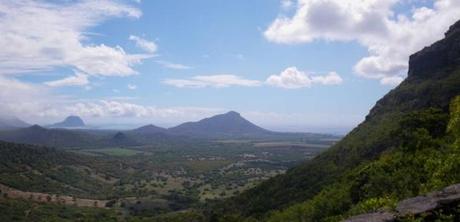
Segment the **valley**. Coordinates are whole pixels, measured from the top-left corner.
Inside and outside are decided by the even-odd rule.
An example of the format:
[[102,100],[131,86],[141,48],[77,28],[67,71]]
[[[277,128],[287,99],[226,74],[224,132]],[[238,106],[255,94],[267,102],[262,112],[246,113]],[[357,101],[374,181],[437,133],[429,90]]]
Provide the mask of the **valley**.
[[[36,126],[2,131],[0,135],[13,142],[28,142],[35,145],[17,145],[3,142],[1,150],[0,181],[3,195],[9,199],[33,201],[41,203],[112,209],[127,216],[140,217],[180,211],[199,207],[211,202],[237,195],[268,179],[284,173],[290,168],[310,159],[321,153],[341,138],[337,136],[317,134],[279,133],[263,130],[257,127],[250,128],[254,125],[233,112],[228,115],[217,116],[217,122],[224,121],[228,128],[223,130],[215,129],[216,134],[183,134],[169,133],[151,125],[132,130],[122,131],[103,131],[79,129],[47,128]],[[46,139],[50,134],[60,138],[60,144],[70,146],[52,146],[55,148],[45,148],[40,145],[50,145]],[[74,138],[86,138],[84,142],[69,142]],[[206,119],[207,124],[213,124],[215,117]],[[41,134],[43,138],[27,136],[32,134],[36,136]],[[231,134],[225,135],[227,130],[232,130]]]
[[54,0],[0,0],[0,222],[460,222],[460,0],[234,0],[230,1]]

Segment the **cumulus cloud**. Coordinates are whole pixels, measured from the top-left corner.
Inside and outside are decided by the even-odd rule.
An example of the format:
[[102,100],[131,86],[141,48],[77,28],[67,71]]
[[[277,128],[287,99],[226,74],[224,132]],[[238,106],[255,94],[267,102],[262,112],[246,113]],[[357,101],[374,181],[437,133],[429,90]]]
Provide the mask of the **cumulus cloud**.
[[89,83],[87,75],[79,72],[76,72],[74,76],[70,76],[63,79],[52,81],[45,82],[45,85],[47,85],[51,87],[55,87],[74,86],[84,86],[88,84]]
[[6,78],[0,75],[0,100],[2,105],[0,107],[0,114],[6,114],[11,115],[22,116],[32,114],[36,114],[38,110],[42,110],[50,106],[49,104],[60,99],[56,96],[52,95],[48,90],[48,88],[43,86],[29,83],[25,83],[17,80],[13,78]]
[[[298,0],[296,13],[291,17],[279,16],[267,29],[264,34],[269,41],[286,44],[307,43],[317,40],[338,41],[357,41],[368,49],[369,55],[361,60],[355,65],[354,70],[358,75],[368,78],[378,79],[383,84],[397,84],[404,78],[407,72],[409,56],[413,53],[441,38],[448,27],[460,18],[460,0],[438,0],[434,2],[432,8],[422,7],[416,7],[412,1],[384,0]],[[398,4],[410,4],[413,9],[408,15],[397,12],[392,9]]]
[[80,102],[64,107],[64,112],[75,113],[82,116],[97,117],[166,117],[192,117],[195,115],[200,115],[218,112],[220,109],[193,107],[179,107],[161,108],[153,106],[146,106],[133,103],[109,100],[102,100],[94,102]]
[[207,87],[222,88],[232,86],[238,86],[253,87],[260,86],[261,82],[257,80],[253,80],[245,79],[239,76],[223,74],[224,75],[218,75],[196,76],[189,79],[167,79],[163,81],[163,83],[169,85],[180,88],[202,88]]
[[110,47],[104,44],[93,44],[89,43],[90,36],[88,34],[89,29],[112,17],[124,17],[139,18],[142,13],[137,9],[125,4],[114,1],[92,1],[86,0],[69,3],[59,4],[44,1],[19,0],[15,1],[3,1],[0,5],[0,46],[0,75],[24,73],[29,73],[52,70],[58,67],[68,67],[89,75],[116,76],[126,76],[136,74],[132,66],[151,56],[142,54],[128,54],[119,46]]
[[312,75],[305,73],[307,72],[300,71],[295,67],[289,67],[283,71],[278,75],[271,75],[266,81],[267,84],[273,86],[281,88],[292,89],[296,89],[300,88],[309,87],[315,84],[328,85],[337,85],[342,84],[343,80],[338,74],[334,72],[324,75]]
[[159,60],[155,62],[157,63],[164,67],[169,69],[184,70],[192,69],[193,67],[181,64],[169,62],[170,61]]
[[130,35],[129,40],[134,41],[137,47],[138,47],[146,51],[147,52],[151,53],[155,53],[157,50],[157,44],[156,46],[155,42],[151,41],[145,39],[134,35]]

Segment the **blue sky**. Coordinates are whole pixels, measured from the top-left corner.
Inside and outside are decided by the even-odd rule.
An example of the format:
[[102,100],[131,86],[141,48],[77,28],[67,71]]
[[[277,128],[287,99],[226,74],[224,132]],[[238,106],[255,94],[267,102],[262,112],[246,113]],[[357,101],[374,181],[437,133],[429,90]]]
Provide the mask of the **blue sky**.
[[[168,126],[232,110],[238,111],[250,120],[270,129],[292,131],[343,132],[361,122],[376,101],[406,77],[408,55],[442,37],[443,32],[460,17],[459,4],[454,0],[424,1],[368,0],[364,1],[314,0],[254,0],[134,1],[21,1],[0,2],[0,32],[12,34],[0,39],[0,45],[12,48],[0,54],[0,58],[6,65],[0,65],[0,82],[5,88],[0,100],[6,105],[1,112],[16,115],[30,122],[45,123],[55,121],[71,114],[80,115],[92,125],[135,126],[149,123]],[[420,34],[426,27],[433,27],[431,34]],[[26,18],[34,17],[37,21],[30,21]]]

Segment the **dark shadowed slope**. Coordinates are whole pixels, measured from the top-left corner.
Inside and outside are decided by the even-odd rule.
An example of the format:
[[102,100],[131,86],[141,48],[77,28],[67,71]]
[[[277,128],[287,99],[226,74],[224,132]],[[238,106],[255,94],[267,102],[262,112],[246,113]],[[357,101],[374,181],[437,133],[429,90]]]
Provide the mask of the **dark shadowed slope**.
[[89,146],[98,144],[100,140],[98,136],[88,134],[84,132],[80,131],[75,131],[63,129],[47,129],[37,125],[34,125],[30,127],[6,131],[0,131],[0,140],[12,142],[41,145],[57,147],[70,147]]
[[410,59],[409,77],[397,87],[381,99],[370,112],[365,121],[348,134],[344,139],[327,151],[312,160],[290,170],[284,175],[273,178],[254,188],[226,202],[215,209],[219,211],[234,212],[241,215],[259,217],[275,209],[282,209],[297,203],[308,200],[343,178],[348,173],[361,164],[375,160],[384,152],[399,145],[391,134],[400,127],[399,123],[402,118],[410,113],[431,108],[436,108],[448,113],[450,103],[455,96],[460,95],[460,22],[457,22],[446,34],[446,38],[415,54]]

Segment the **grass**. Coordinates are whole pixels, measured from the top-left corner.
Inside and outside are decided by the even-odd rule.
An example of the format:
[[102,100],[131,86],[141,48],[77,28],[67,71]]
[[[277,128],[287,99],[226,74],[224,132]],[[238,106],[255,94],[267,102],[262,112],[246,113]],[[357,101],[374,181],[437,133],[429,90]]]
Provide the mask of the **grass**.
[[102,149],[92,149],[82,150],[78,152],[85,154],[89,153],[90,155],[93,154],[99,154],[113,156],[134,156],[136,155],[145,153],[146,152],[136,150],[121,148],[106,148]]
[[192,160],[184,163],[184,165],[196,173],[202,173],[221,168],[233,162],[229,161],[230,160]]

